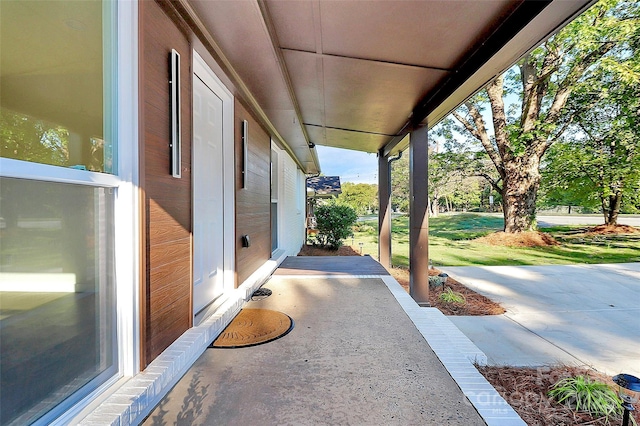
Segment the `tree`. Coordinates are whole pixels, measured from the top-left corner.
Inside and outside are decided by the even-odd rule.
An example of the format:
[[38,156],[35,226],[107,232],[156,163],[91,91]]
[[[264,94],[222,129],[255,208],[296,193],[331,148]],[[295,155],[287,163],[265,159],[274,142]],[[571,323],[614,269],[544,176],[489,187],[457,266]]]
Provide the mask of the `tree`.
[[456,208],[456,210],[468,211],[474,207],[479,207],[480,204],[481,192],[478,178],[466,177],[458,180],[453,188],[451,195],[451,205]]
[[359,216],[367,214],[374,210],[377,205],[377,185],[372,184],[344,182],[341,186],[342,193],[337,198],[337,202],[340,204],[349,206],[354,209]]
[[465,159],[466,155],[448,150],[442,152],[432,151],[429,154],[429,168],[428,172],[429,190],[429,200],[430,216],[438,216],[440,201],[442,198],[449,199],[449,205],[451,206],[451,200],[457,195],[456,192],[465,181],[464,169],[460,166],[466,163]]
[[[628,43],[638,28],[638,3],[618,0],[602,0],[521,60],[515,68],[496,78],[481,92],[467,101],[453,115],[461,125],[459,131],[466,132],[482,145],[498,174],[497,179],[486,177],[494,188],[502,195],[505,224],[504,232],[520,232],[533,229],[535,224],[536,199],[541,180],[540,169],[542,157],[564,132],[574,119],[574,112],[565,107],[576,87],[586,75],[606,61],[618,62],[621,54],[629,49]],[[505,97],[517,93],[520,97],[519,105],[505,105]],[[490,109],[493,131],[492,135],[483,115],[487,103]]]
[[391,203],[393,208],[398,211],[407,212],[409,211],[410,184],[409,179],[409,162],[408,155],[404,155],[399,159],[391,163]]
[[0,108],[0,156],[34,162],[64,166],[68,165],[69,157],[68,141],[70,133],[66,129],[26,115],[14,112],[4,108]]
[[573,121],[562,141],[550,150],[543,172],[543,184],[546,188],[546,200],[601,208],[606,225],[616,225],[623,200],[633,209],[640,203],[640,54],[640,26],[636,31],[635,43],[631,43],[626,58],[618,62],[607,62],[595,70],[577,86],[567,108],[572,111]]
[[[429,149],[428,180],[429,208],[429,216],[437,216],[439,211],[438,207],[442,198],[450,198],[454,192],[456,186],[464,176],[461,174],[460,164],[464,162],[462,157],[467,154],[461,154],[449,151],[439,152]],[[405,156],[392,163],[392,191],[391,195],[392,199],[392,205],[398,209],[405,212],[409,210],[409,159]]]

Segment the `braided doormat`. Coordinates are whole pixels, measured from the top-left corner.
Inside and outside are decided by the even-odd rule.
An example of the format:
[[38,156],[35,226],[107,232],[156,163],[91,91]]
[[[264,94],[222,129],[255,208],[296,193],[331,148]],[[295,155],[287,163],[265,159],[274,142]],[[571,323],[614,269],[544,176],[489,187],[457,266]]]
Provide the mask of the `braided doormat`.
[[293,320],[286,314],[276,311],[264,309],[242,309],[227,327],[209,347],[216,348],[235,348],[253,346],[269,342],[284,336],[292,330],[294,326]]

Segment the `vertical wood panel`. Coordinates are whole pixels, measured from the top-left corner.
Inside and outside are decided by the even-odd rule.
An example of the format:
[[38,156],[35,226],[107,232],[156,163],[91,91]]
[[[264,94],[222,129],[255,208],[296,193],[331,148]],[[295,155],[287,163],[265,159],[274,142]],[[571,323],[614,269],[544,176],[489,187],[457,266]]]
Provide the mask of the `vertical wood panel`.
[[[235,103],[235,122],[236,188],[236,256],[237,286],[246,279],[271,257],[270,206],[271,197],[270,190],[270,162],[271,144],[270,137],[236,98]],[[242,137],[242,121],[246,119],[249,123],[248,172],[248,185],[247,189],[242,189],[242,166],[243,162]],[[241,239],[243,235],[249,235],[251,242],[251,247],[243,248]]]
[[[143,252],[144,275],[142,294],[142,359],[143,367],[147,365],[169,345],[191,326],[192,320],[191,219],[191,50],[187,37],[165,13],[159,4],[153,1],[140,2],[141,16],[140,28],[142,37],[140,61],[141,79],[141,134],[142,146],[140,155],[141,187],[144,199],[143,238],[145,245]],[[169,65],[169,54],[174,48],[181,54],[182,179],[171,177]]]

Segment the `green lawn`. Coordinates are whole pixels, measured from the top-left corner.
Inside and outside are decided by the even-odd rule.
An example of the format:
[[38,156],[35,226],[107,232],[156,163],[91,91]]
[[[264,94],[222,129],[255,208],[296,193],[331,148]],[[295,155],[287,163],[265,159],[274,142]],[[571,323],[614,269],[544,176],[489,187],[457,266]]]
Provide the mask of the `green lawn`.
[[[464,214],[448,215],[429,219],[429,244],[430,258],[434,266],[499,265],[525,265],[640,262],[640,235],[621,235],[586,237],[582,235],[575,235],[580,226],[560,226],[541,230],[550,234],[560,242],[560,246],[532,248],[520,248],[489,246],[472,240],[489,233],[501,230],[503,226],[502,218],[498,217],[464,213]],[[408,217],[393,219],[392,232],[392,261],[395,266],[408,266],[408,248],[409,242]],[[368,221],[359,223],[363,229],[355,234],[353,239],[349,239],[345,242],[359,251],[362,243],[362,253],[377,257],[377,221]]]

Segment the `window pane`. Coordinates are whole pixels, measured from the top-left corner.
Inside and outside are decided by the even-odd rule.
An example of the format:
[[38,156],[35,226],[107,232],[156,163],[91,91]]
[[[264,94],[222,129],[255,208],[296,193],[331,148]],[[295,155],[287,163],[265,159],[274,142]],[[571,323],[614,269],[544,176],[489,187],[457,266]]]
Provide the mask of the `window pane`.
[[110,25],[102,22],[110,22],[103,12],[102,2],[94,0],[76,1],[24,1],[2,0],[0,4],[0,116],[0,156],[15,159],[102,172],[113,172],[112,146],[105,118],[105,101],[109,100],[109,73],[102,72],[107,67],[103,58],[110,58],[108,46]]
[[29,424],[65,400],[69,405],[82,397],[90,382],[101,376],[115,374],[117,363],[116,348],[113,231],[113,189],[7,178],[0,178],[0,379],[2,391],[0,395],[0,424]]

